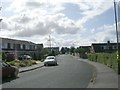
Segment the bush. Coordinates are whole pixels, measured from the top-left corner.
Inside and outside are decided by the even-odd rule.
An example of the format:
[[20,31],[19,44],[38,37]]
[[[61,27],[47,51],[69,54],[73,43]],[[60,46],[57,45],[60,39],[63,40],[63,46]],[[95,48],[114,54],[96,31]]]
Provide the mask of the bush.
[[17,60],[13,60],[15,61],[8,61],[7,63],[13,66],[22,67],[30,66],[36,64],[36,61],[34,60],[21,60],[23,61]]
[[31,60],[31,63],[32,65],[37,64],[35,60]]

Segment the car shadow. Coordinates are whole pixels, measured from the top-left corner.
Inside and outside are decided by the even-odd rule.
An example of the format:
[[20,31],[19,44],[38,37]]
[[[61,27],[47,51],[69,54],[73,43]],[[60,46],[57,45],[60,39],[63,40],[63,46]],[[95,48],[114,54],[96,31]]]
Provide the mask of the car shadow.
[[43,67],[56,67],[60,65],[58,64],[56,65],[48,65]]
[[18,77],[14,78],[16,77],[5,77],[7,78],[2,78],[2,84],[13,81],[14,80],[20,78]]

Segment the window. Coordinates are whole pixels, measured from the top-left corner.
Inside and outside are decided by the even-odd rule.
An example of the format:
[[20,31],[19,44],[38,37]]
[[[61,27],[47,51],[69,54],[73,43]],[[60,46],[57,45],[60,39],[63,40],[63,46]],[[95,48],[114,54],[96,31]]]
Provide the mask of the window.
[[25,46],[26,47],[24,43],[23,45],[23,49],[25,50]]
[[9,43],[7,43],[7,49],[11,49],[11,44]]
[[2,48],[7,48],[7,43],[3,42],[5,43],[2,43]]
[[26,49],[29,49],[30,48],[29,45],[26,45]]
[[21,43],[20,48],[21,49],[23,49],[23,45]]
[[117,47],[115,46],[111,47],[114,49],[117,49]]
[[107,48],[107,46],[103,46],[103,49],[106,50]]
[[20,48],[20,44],[17,44],[17,50],[21,49]]
[[29,49],[32,50],[32,45],[29,45]]
[[11,45],[11,49],[14,49],[14,46],[12,42]]
[[16,49],[16,44],[13,44],[13,49]]

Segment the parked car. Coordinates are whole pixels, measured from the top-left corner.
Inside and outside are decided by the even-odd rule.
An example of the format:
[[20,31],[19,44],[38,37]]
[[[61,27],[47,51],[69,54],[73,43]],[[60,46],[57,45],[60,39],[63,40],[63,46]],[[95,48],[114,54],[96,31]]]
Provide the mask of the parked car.
[[20,61],[21,60],[31,60],[33,58],[31,56],[27,55],[22,55],[18,57]]
[[12,77],[16,77],[14,78],[18,77],[19,71],[19,69],[17,67],[13,66],[10,65],[2,61],[0,61],[0,71],[2,71],[2,75],[3,79],[5,77],[10,77],[8,76]]
[[55,57],[56,56],[50,56],[46,57],[46,59],[44,61],[44,66],[53,65],[57,65],[57,61]]

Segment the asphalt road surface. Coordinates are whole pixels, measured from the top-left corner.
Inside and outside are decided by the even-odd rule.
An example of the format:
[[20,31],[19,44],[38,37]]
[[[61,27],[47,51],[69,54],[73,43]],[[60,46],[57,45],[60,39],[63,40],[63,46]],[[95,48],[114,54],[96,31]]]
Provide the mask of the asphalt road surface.
[[94,70],[94,68],[90,65],[84,62],[80,61],[73,57],[69,55],[62,55],[58,57],[57,56],[58,64],[60,65],[56,66],[49,66],[40,68],[30,71],[22,73],[19,74],[19,78],[11,80],[7,80],[3,82],[2,87],[3,88],[86,88],[88,85],[93,74]]

